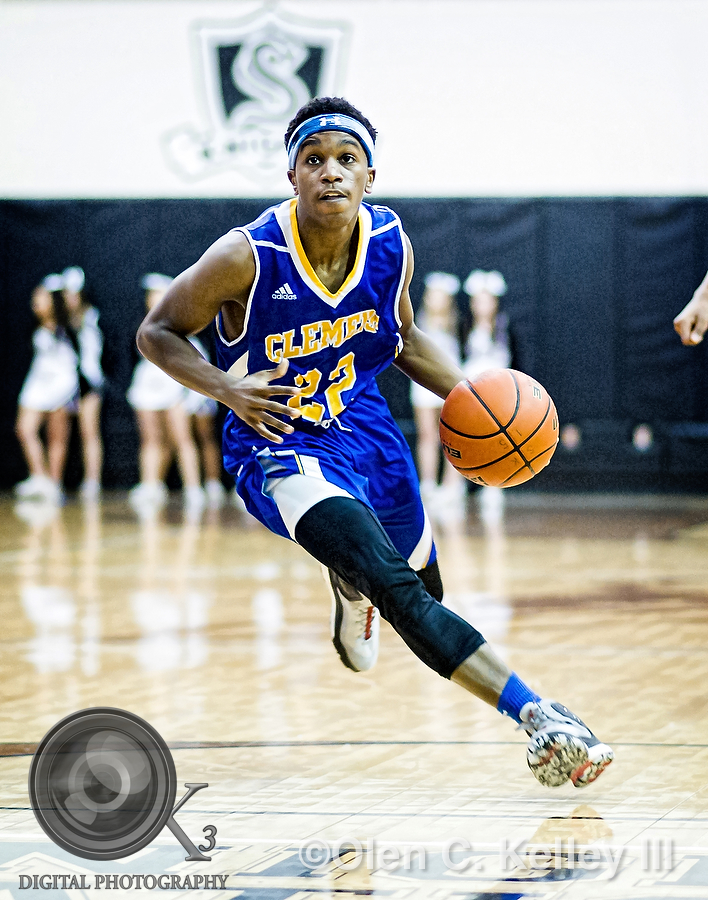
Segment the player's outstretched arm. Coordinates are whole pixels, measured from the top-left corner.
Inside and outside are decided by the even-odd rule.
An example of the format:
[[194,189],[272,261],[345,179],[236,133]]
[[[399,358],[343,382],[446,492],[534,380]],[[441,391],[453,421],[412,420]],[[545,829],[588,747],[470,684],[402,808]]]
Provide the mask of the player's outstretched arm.
[[138,348],[143,355],[185,386],[223,403],[262,436],[277,443],[283,442],[279,434],[293,431],[291,424],[275,416],[299,417],[299,411],[272,400],[274,396],[297,396],[302,392],[293,386],[274,385],[270,383],[285,376],[288,366],[287,359],[274,369],[255,373],[241,378],[222,371],[203,358],[186,338],[208,326],[225,304],[229,304],[235,319],[243,321],[247,301],[255,276],[255,264],[250,246],[242,233],[234,232],[226,235],[214,243],[195,264],[179,275],[172,283],[162,300],[148,313],[137,334]]
[[694,346],[701,342],[708,329],[708,273],[694,294],[691,300],[675,318],[673,324],[683,343],[688,346]]
[[399,315],[402,323],[400,330],[404,345],[395,362],[396,366],[413,380],[444,399],[450,392],[465,376],[461,369],[423,332],[415,324],[409,290],[414,268],[413,250],[409,240],[405,235],[408,249],[408,268],[399,306]]

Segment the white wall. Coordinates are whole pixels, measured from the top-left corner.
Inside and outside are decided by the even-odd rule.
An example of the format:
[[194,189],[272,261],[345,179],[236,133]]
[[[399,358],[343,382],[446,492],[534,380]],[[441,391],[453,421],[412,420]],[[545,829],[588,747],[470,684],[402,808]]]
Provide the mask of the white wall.
[[[459,196],[700,194],[708,192],[708,3],[703,0],[343,0],[308,0],[270,4],[282,16],[334,23],[331,34],[342,34],[338,72],[332,72],[331,87],[361,107],[379,129],[377,193],[390,196]],[[0,197],[96,197],[277,196],[288,192],[284,154],[275,158],[271,172],[245,171],[239,162],[189,178],[179,173],[164,149],[170,134],[189,127],[195,135],[211,130],[197,43],[197,22],[237,22],[263,6],[243,0],[0,0]]]

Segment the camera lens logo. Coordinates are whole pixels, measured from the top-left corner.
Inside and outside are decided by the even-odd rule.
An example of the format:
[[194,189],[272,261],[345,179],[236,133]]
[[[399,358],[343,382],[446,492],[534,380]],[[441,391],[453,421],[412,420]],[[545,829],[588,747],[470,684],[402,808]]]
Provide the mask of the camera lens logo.
[[175,765],[166,743],[153,727],[135,714],[114,708],[93,708],[71,714],[55,725],[42,739],[32,760],[29,777],[29,792],[32,808],[41,827],[54,843],[76,856],[94,860],[120,859],[135,853],[150,843],[167,825],[189,854],[187,860],[210,860],[202,851],[214,849],[216,829],[209,825],[203,830],[209,835],[209,845],[198,849],[174,820],[174,814],[198,790],[208,784],[187,784],[188,792],[178,805],[174,805],[177,783]]

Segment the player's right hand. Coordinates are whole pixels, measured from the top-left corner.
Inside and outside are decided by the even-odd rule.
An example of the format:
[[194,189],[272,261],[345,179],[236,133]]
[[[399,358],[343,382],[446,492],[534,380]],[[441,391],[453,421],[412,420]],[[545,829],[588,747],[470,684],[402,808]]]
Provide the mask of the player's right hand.
[[695,346],[701,342],[708,328],[708,295],[697,291],[692,299],[673,321],[674,327],[681,339],[683,344],[689,346]]
[[288,359],[283,359],[275,369],[259,371],[241,378],[232,389],[228,398],[224,400],[237,415],[260,435],[275,443],[282,443],[283,439],[277,432],[288,434],[294,430],[291,424],[275,417],[279,415],[297,419],[301,416],[300,410],[269,399],[276,395],[292,397],[301,395],[303,390],[294,386],[274,385],[270,383],[285,376],[289,366]]

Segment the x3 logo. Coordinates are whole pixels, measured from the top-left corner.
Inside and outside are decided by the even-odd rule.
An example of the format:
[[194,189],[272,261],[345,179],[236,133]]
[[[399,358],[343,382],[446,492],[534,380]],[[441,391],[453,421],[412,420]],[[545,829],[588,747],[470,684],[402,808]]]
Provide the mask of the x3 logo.
[[204,827],[207,845],[196,847],[173,817],[198,790],[208,787],[207,783],[186,783],[188,793],[175,805],[177,780],[174,762],[166,743],[154,728],[135,714],[114,708],[91,708],[74,713],[61,720],[42,739],[32,759],[29,776],[29,791],[32,808],[39,824],[52,841],[75,856],[96,860],[120,859],[133,854],[147,845],[167,826],[189,854],[187,861],[210,861],[205,854],[215,847],[216,828],[211,825]]

